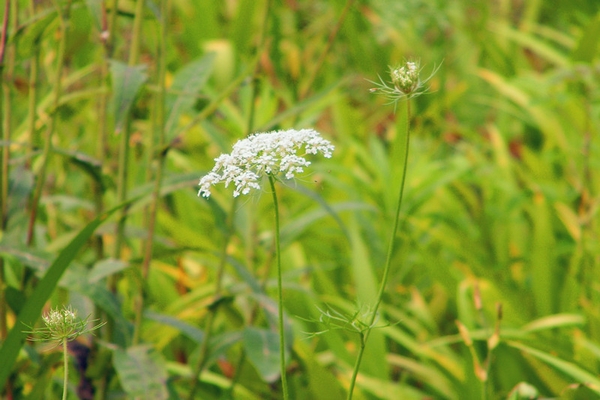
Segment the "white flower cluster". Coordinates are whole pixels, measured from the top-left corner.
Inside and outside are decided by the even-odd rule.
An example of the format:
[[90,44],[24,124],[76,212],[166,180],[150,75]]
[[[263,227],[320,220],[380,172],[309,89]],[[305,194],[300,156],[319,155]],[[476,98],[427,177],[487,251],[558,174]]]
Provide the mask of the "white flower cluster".
[[42,317],[45,324],[49,329],[60,329],[67,325],[71,325],[75,322],[76,318],[76,314],[69,308],[64,308],[63,310],[53,309],[47,314]]
[[[226,187],[233,182],[235,186],[234,197],[244,194],[248,194],[252,189],[260,189],[259,180],[264,174],[272,174],[283,173],[286,179],[292,179],[296,173],[303,173],[303,168],[310,165],[310,161],[306,160],[302,155],[322,153],[326,158],[331,158],[334,147],[329,141],[322,138],[318,132],[312,129],[297,130],[291,129],[289,130],[254,134],[235,143],[230,154],[223,154],[216,158],[214,168],[205,176],[200,179],[200,189],[198,195],[208,198],[210,194],[210,186],[224,181]],[[296,154],[304,148],[304,154]]]

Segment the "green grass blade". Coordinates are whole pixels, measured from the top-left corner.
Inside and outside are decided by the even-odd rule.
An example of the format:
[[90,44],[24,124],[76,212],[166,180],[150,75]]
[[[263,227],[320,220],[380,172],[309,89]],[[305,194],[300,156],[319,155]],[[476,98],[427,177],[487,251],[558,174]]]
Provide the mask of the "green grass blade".
[[591,390],[600,395],[600,379],[595,375],[570,362],[564,360],[557,357],[517,342],[507,341],[506,343],[510,346],[535,357],[551,366],[557,370],[560,371],[573,379],[578,383],[584,384]]

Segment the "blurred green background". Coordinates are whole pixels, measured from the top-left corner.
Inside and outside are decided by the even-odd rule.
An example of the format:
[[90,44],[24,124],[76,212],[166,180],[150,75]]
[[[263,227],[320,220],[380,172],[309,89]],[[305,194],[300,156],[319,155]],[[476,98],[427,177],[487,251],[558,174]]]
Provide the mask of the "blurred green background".
[[[285,302],[291,348],[288,375],[293,399],[344,399],[360,339],[354,331],[327,322],[327,312],[362,318],[374,303],[384,261],[402,167],[401,133],[407,121],[403,110],[368,89],[407,59],[421,60],[423,78],[439,67],[426,94],[412,100],[411,141],[404,203],[393,266],[376,329],[370,337],[355,391],[356,399],[592,399],[600,396],[600,246],[599,239],[600,3],[596,0],[549,1],[533,0],[194,1],[190,0],[5,0],[2,57],[2,144],[0,274],[0,384],[7,399],[57,398],[62,389],[59,349],[25,340],[22,323],[34,324],[51,305],[72,304],[80,313],[110,322],[100,331],[73,344],[70,398],[102,398],[187,399],[198,360],[205,356],[197,399],[281,399],[277,355],[272,353],[276,287],[273,245],[273,212],[268,185],[258,194],[233,199],[231,188],[217,187],[209,200],[197,197],[197,180],[212,168],[215,158],[249,133],[294,128],[314,128],[337,147],[331,160],[315,159],[305,174],[280,186]],[[210,325],[210,341],[202,347]]]

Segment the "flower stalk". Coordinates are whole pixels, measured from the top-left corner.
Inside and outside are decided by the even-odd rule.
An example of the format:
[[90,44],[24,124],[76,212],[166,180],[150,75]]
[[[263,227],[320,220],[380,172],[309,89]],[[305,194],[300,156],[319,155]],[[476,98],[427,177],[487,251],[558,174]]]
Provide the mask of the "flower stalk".
[[24,331],[34,335],[30,340],[37,341],[56,342],[56,345],[62,345],[63,349],[63,390],[62,399],[67,400],[68,384],[68,371],[69,367],[68,360],[68,342],[73,340],[82,335],[93,331],[103,326],[105,322],[100,323],[88,329],[89,320],[89,316],[82,320],[77,319],[76,312],[69,307],[64,307],[61,309],[53,309],[48,313],[42,317],[44,323],[44,327],[34,329],[30,327],[31,331]]
[[275,211],[275,251],[278,272],[278,322],[280,349],[280,363],[282,387],[284,399],[289,399],[287,379],[286,375],[285,340],[282,286],[283,282],[281,264],[280,229],[278,200],[275,188],[275,182],[277,174],[281,174],[287,179],[293,179],[296,173],[300,173],[312,163],[304,158],[304,154],[316,154],[321,153],[327,158],[331,158],[334,147],[330,142],[322,138],[319,133],[311,129],[291,130],[254,134],[235,143],[231,154],[223,154],[216,158],[214,168],[206,175],[200,179],[198,195],[208,198],[211,194],[211,186],[223,182],[227,188],[232,182],[235,188],[233,194],[234,198],[241,194],[246,195],[252,191],[261,189],[260,181],[266,174],[268,178],[272,193]]
[[378,313],[388,281],[391,268],[391,263],[395,248],[395,239],[398,231],[406,178],[410,143],[410,130],[411,108],[410,99],[429,90],[425,85],[437,71],[437,67],[429,77],[422,81],[419,76],[421,69],[419,61],[407,61],[405,65],[394,68],[390,68],[391,86],[380,78],[381,84],[374,83],[378,86],[370,91],[383,93],[396,105],[398,101],[405,100],[406,110],[406,122],[403,166],[393,226],[390,234],[383,274],[379,288],[375,304],[370,315],[367,320],[367,329],[360,332],[360,346],[350,382],[347,399],[352,400],[356,380],[370,333],[378,317]]

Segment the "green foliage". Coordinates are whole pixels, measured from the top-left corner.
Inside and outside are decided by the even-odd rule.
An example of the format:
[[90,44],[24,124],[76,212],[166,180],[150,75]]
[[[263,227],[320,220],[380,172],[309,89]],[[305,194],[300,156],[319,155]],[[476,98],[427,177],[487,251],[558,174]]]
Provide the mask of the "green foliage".
[[[286,322],[287,374],[290,394],[293,399],[340,399],[346,397],[362,335],[323,316],[346,318],[358,325],[373,307],[382,275],[404,159],[406,127],[410,122],[411,139],[404,196],[388,282],[356,383],[355,399],[455,399],[596,398],[600,390],[600,216],[600,144],[600,2],[593,0],[567,2],[375,0],[357,1],[118,1],[37,1],[12,0],[2,72],[0,211],[0,397],[19,399],[58,398],[63,388],[56,371],[62,370],[59,350],[37,342],[25,342],[27,326],[39,327],[43,310],[70,304],[82,315],[108,322],[95,334],[76,341],[89,351],[83,368],[72,352],[69,399],[80,381],[95,389],[95,398],[188,398],[199,359],[202,363],[196,397],[204,399],[281,399],[277,321],[277,273],[271,192],[264,180],[262,192],[232,200],[232,188],[215,187],[209,200],[197,197],[199,178],[213,167],[215,158],[249,133],[281,129],[314,128],[336,146],[332,159],[314,159],[304,175],[276,184],[281,222],[281,261]],[[428,82],[428,94],[411,99],[410,120],[400,98],[397,109],[369,90],[404,60],[419,60],[424,78],[440,67]],[[37,208],[33,191],[42,178],[43,184]],[[68,31],[59,21],[69,3]],[[58,52],[63,33],[67,35],[62,58]],[[206,339],[208,353],[203,361],[201,348]]]

